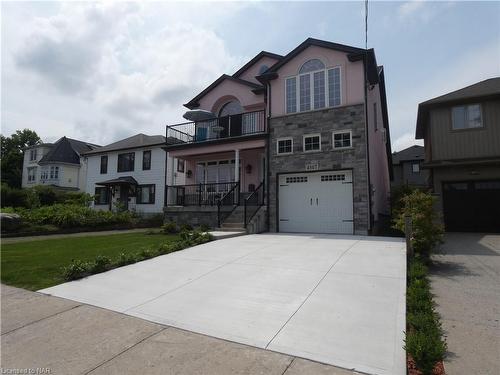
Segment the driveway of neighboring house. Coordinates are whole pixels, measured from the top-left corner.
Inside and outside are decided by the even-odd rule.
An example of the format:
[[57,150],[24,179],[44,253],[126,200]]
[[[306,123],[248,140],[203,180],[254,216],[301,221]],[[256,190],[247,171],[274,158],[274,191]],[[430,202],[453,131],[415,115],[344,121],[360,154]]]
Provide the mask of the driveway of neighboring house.
[[439,254],[433,256],[434,264],[431,270],[432,289],[436,296],[437,308],[442,317],[442,321],[448,345],[448,354],[445,364],[446,372],[452,375],[496,375],[500,374],[500,330],[499,326],[500,312],[500,235],[463,233],[448,233],[445,237],[445,241]]
[[405,374],[405,360],[403,334],[405,327],[405,313],[406,259],[404,241],[395,238],[319,235],[280,235],[266,234],[239,237],[216,241],[72,282],[46,289],[41,292],[120,312],[164,325],[171,326],[256,347],[359,371],[376,374]]

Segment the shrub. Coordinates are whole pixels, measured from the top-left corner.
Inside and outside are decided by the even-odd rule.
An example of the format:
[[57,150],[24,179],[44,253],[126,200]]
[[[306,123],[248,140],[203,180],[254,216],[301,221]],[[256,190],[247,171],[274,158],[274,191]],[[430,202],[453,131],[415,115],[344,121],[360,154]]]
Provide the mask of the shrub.
[[24,190],[12,188],[3,182],[1,185],[1,203],[2,207],[27,207],[27,202],[26,191]]
[[91,265],[91,269],[90,269],[92,273],[98,273],[103,272],[109,269],[111,264],[111,260],[108,256],[98,255],[95,260]]
[[428,257],[435,245],[442,242],[443,228],[441,224],[437,223],[439,219],[433,207],[434,203],[434,199],[431,194],[416,190],[411,193],[401,197],[402,207],[394,221],[394,228],[404,232],[405,226],[405,216],[410,216],[412,220],[412,224],[413,232],[411,236],[411,242],[415,252],[423,256]]
[[124,266],[130,264],[136,263],[137,261],[136,255],[132,253],[128,253],[128,254],[122,252],[122,253],[119,254],[118,259],[116,262],[116,265],[120,267],[120,266]]
[[194,229],[193,228],[190,224],[182,224],[181,226],[180,224],[180,229],[181,233],[183,231],[188,232]]
[[207,232],[210,231],[210,227],[208,225],[204,224],[202,224],[201,226],[200,224],[199,231],[203,232]]
[[175,222],[172,221],[164,223],[161,228],[164,233],[169,234],[173,234],[178,232],[177,224]]
[[63,267],[62,274],[64,279],[68,281],[73,280],[79,279],[90,274],[91,269],[91,265],[87,262],[79,260],[72,260],[69,266]]
[[144,249],[139,252],[138,259],[143,260],[149,259],[154,257],[155,256],[155,252],[151,249]]
[[414,360],[417,367],[421,370],[424,375],[431,375],[435,365],[439,361],[443,359],[446,351],[446,345],[441,339],[441,333],[437,330],[430,331],[426,330],[424,331],[414,331],[407,333],[405,343],[405,348],[411,355]]

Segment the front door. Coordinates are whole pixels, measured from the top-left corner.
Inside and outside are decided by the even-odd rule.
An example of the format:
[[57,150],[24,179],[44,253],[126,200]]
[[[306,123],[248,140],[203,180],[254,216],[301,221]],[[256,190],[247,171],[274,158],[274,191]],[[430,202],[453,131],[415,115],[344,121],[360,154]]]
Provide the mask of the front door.
[[128,186],[122,186],[124,185],[120,186],[120,196],[119,200],[125,210],[128,210],[129,196],[129,190]]

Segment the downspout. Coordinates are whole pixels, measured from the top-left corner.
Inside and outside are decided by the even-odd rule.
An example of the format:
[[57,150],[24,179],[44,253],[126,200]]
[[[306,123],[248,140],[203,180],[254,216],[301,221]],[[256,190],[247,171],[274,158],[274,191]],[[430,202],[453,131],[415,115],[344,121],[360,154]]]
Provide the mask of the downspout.
[[364,102],[365,110],[365,130],[366,146],[366,150],[367,176],[368,184],[367,188],[368,192],[368,232],[372,231],[372,205],[371,190],[372,192],[371,184],[370,163],[369,148],[368,111],[368,93],[367,95],[368,87],[368,49],[365,49],[364,70],[365,75],[364,84],[364,94],[365,104]]
[[271,86],[268,80],[267,85],[268,89],[266,94],[267,94],[268,111],[267,116],[267,133],[266,162],[266,166],[267,172],[265,177],[267,181],[265,183],[265,190],[267,190],[267,197],[266,202],[267,210],[267,229],[269,232],[270,226],[270,168],[270,129],[271,107]]

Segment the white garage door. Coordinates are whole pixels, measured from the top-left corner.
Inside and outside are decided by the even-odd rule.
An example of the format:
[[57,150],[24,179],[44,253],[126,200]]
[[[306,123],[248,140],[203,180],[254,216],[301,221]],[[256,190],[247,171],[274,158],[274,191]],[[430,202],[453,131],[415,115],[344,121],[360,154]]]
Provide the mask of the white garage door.
[[292,174],[281,175],[279,179],[279,232],[331,233],[346,234],[353,234],[353,210],[352,171],[329,171],[323,172]]

